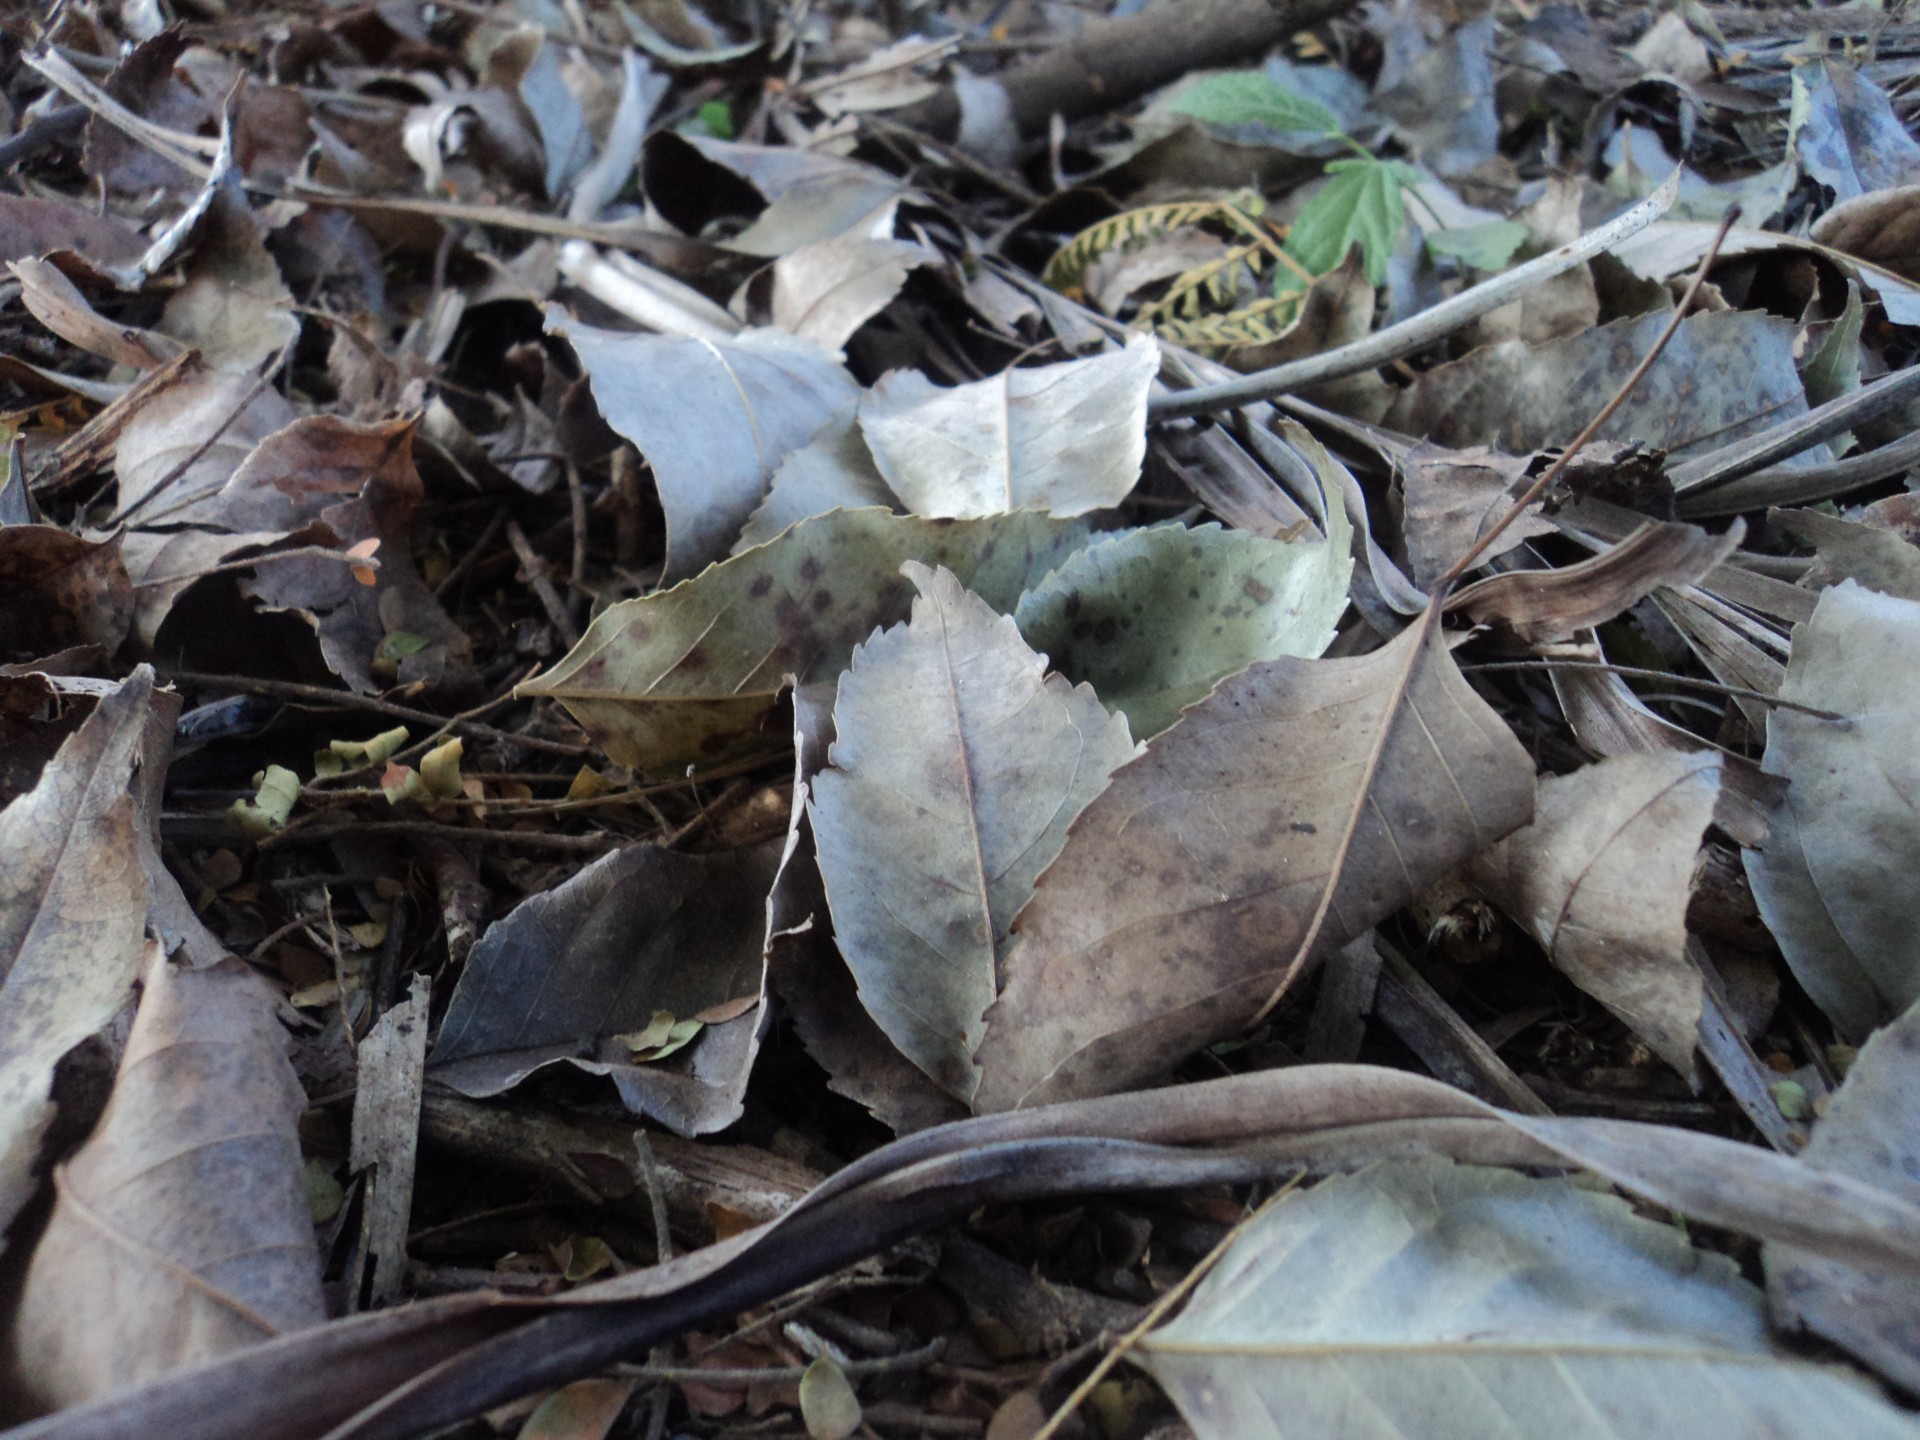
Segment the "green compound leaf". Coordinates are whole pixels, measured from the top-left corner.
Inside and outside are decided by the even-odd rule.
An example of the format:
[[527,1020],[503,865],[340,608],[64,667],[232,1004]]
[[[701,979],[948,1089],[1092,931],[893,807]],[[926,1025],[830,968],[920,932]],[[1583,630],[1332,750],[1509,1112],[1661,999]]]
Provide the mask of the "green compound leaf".
[[1338,132],[1339,120],[1325,106],[1276,83],[1259,69],[1222,73],[1203,78],[1184,91],[1169,107],[1176,113],[1189,115],[1206,123],[1225,125],[1260,124],[1282,131]]
[[1405,214],[1401,187],[1418,182],[1418,173],[1403,162],[1366,157],[1336,160],[1327,163],[1328,181],[1294,220],[1286,249],[1310,271],[1321,275],[1337,267],[1354,243],[1362,245],[1368,280],[1376,286],[1384,281],[1389,257]]

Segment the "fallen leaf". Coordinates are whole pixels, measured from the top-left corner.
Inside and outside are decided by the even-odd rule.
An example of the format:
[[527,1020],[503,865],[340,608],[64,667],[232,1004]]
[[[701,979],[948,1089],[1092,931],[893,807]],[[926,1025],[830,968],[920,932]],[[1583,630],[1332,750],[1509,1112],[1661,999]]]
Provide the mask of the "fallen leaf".
[[1771,818],[1772,839],[1743,856],[1756,902],[1795,976],[1846,1037],[1858,1039],[1920,998],[1920,937],[1907,902],[1911,877],[1920,871],[1920,820],[1914,809],[1920,790],[1920,747],[1914,744],[1914,717],[1920,713],[1920,673],[1910,661],[1920,646],[1920,602],[1884,596],[1848,581],[1823,592],[1811,622],[1796,628],[1781,698],[1840,713],[1840,721],[1778,708],[1768,718],[1764,769],[1791,782],[1785,801]]
[[1659,588],[1694,584],[1734,553],[1745,533],[1744,521],[1736,520],[1726,532],[1718,536],[1692,525],[1650,522],[1592,559],[1556,569],[1510,571],[1477,581],[1448,597],[1446,612],[1462,612],[1478,623],[1501,624],[1531,646],[1561,641],[1616,617]]
[[135,608],[133,584],[122,555],[124,536],[88,539],[49,525],[0,525],[0,654],[11,660],[31,660],[76,645],[98,645],[108,654],[119,648],[132,626]]
[[549,1065],[566,1064],[612,1079],[629,1109],[654,1116],[680,1134],[706,1133],[738,1119],[741,1097],[764,1018],[763,1007],[708,1029],[670,1065],[638,1065],[617,1037],[643,1029],[658,1010],[685,1017],[745,994],[762,993],[767,935],[766,899],[780,855],[765,847],[716,856],[686,856],[648,846],[631,846],[600,859],[565,883],[528,899],[481,937],[453,994],[428,1066],[431,1078],[471,1097],[498,1095]]
[[1176,721],[1183,707],[1204,697],[1219,680],[1255,662],[1288,655],[1311,659],[1325,651],[1346,608],[1353,563],[1345,514],[1336,508],[1332,537],[1278,540],[1214,525],[1150,527],[1091,545],[1072,557],[1022,598],[1015,617],[1026,640],[1070,680],[1090,685],[1109,709],[1124,713],[1135,736],[1152,737]]
[[902,1054],[959,1099],[969,1100],[978,1081],[971,1059],[985,1033],[984,1014],[996,996],[998,964],[1014,915],[1032,894],[1035,879],[1056,854],[1070,822],[1135,750],[1123,719],[1110,718],[1091,689],[1046,673],[1045,659],[1028,649],[1014,623],[965,590],[953,573],[908,562],[904,570],[920,593],[909,623],[877,634],[855,653],[839,684],[831,765],[814,779],[810,815],[836,936],[867,1010]]
[[274,1015],[278,996],[237,960],[194,971],[176,969],[154,950],[142,998],[108,1108],[93,1136],[58,1173],[60,1199],[28,1269],[13,1335],[15,1362],[38,1400],[49,1407],[77,1404],[317,1323],[325,1317],[297,1126],[307,1103],[286,1057],[286,1037]]
[[632,1379],[596,1378],[577,1381],[556,1390],[545,1398],[520,1428],[516,1440],[604,1440],[624,1409],[636,1385]]
[[[1840,1172],[1920,1204],[1920,1128],[1916,1127],[1916,1096],[1920,1096],[1920,1003],[1867,1039],[1798,1158],[1807,1167]],[[1790,1244],[1769,1242],[1762,1251],[1775,1324],[1787,1329],[1810,1332],[1838,1345],[1909,1393],[1920,1392],[1920,1294],[1908,1277],[1815,1255]]]
[[[1544,345],[1516,341],[1487,346],[1423,373],[1399,397],[1383,423],[1448,447],[1488,445],[1521,455],[1567,441],[1591,419],[1599,396],[1610,394],[1651,349],[1668,316],[1654,311]],[[1684,321],[1626,403],[1600,428],[1598,439],[1640,441],[1681,457],[1715,448],[1807,410],[1794,356],[1796,324],[1748,310],[1693,314]],[[1808,460],[1827,458],[1823,445],[1806,452]]]
[[1820,216],[1810,231],[1813,240],[1863,260],[1886,267],[1908,280],[1920,281],[1920,184],[1908,184],[1872,191],[1839,203]]
[[1875,1391],[1845,1371],[1792,1358],[1769,1347],[1759,1296],[1726,1257],[1695,1250],[1677,1228],[1638,1217],[1625,1202],[1563,1181],[1427,1160],[1330,1180],[1255,1220],[1199,1286],[1180,1317],[1143,1338],[1135,1354],[1168,1391],[1200,1440],[1304,1434],[1387,1440],[1410,1435],[1558,1434],[1606,1440],[1731,1440],[1760,1433],[1783,1437],[1911,1437],[1916,1426]]
[[1227,679],[1126,766],[1081,815],[1015,926],[1018,936],[978,1059],[983,1073],[975,1109],[989,1111],[1129,1088],[1164,1072],[1195,1048],[1236,1033],[1266,1006],[1287,975],[1350,940],[1472,855],[1529,820],[1533,803],[1533,766],[1504,723],[1465,685],[1435,624],[1423,621],[1372,654],[1346,660],[1269,660]]
[[[1422,442],[1406,454],[1402,480],[1404,496],[1403,532],[1414,584],[1430,592],[1438,578],[1508,511],[1527,479],[1528,460],[1479,446],[1455,450]],[[1481,558],[1491,560],[1528,538],[1553,532],[1553,524],[1539,515],[1538,501],[1494,542]]]
[[693,763],[713,764],[765,744],[763,724],[783,687],[835,675],[870,631],[906,616],[913,588],[899,572],[905,559],[946,567],[997,610],[1011,611],[1024,591],[1086,541],[1086,525],[1028,514],[969,521],[930,520],[861,508],[804,520],[765,545],[733,557],[676,587],[608,608],[556,668],[519,686],[517,693],[559,698],[615,761],[658,774]]
[[787,456],[773,476],[766,496],[747,522],[731,552],[736,555],[771,540],[801,520],[836,509],[895,506],[894,495],[873,463],[871,452],[857,426],[854,408],[850,407],[833,417],[800,448]]
[[123,1005],[140,968],[149,886],[141,864],[139,821],[133,779],[153,684],[152,670],[142,667],[96,706],[91,716],[61,746],[33,789],[0,812],[0,1227],[9,1224],[35,1192],[34,1164],[41,1135],[54,1114],[50,1092],[54,1066],[66,1052],[103,1027]]
[[1858,69],[1820,58],[1792,70],[1793,101],[1789,131],[1791,149],[1809,177],[1832,190],[1837,201],[1850,201],[1866,193],[1920,182],[1920,146],[1895,111],[1888,94]]
[[782,462],[857,394],[854,382],[830,352],[773,330],[748,331],[727,340],[606,332],[568,321],[556,311],[549,315],[549,331],[569,340],[591,380],[594,397],[609,426],[635,443],[653,469],[668,527],[667,578],[684,579],[725,556]]
[[840,1367],[824,1355],[808,1366],[800,1381],[799,1400],[803,1420],[811,1440],[846,1440],[862,1426],[862,1410],[853,1387]]
[[943,390],[917,371],[896,371],[883,378],[860,401],[859,420],[879,471],[910,511],[927,516],[980,517],[1033,508],[1068,517],[1119,504],[1137,482],[1144,453],[1147,393],[1159,367],[1159,346],[1151,338],[1135,334],[1122,349],[1087,359],[1005,372],[985,380]]
[[938,262],[939,255],[918,243],[894,238],[898,200],[891,200],[857,225],[838,235],[798,248],[773,263],[771,323],[797,339],[837,354],[861,326],[893,300],[913,268]]
[[1718,798],[1720,758],[1716,752],[1622,756],[1539,782],[1534,822],[1469,861],[1464,876],[1537,940],[1555,966],[1616,1014],[1690,1082],[1696,1082],[1695,1050],[1702,1007],[1702,975],[1686,956],[1686,920],[1696,857]]
[[371,1267],[371,1277],[354,1276],[354,1306],[389,1304],[399,1297],[406,1272],[407,1246],[418,1146],[423,1071],[427,1045],[429,984],[426,977],[416,972],[407,999],[382,1014],[356,1048],[356,1077],[349,1167],[364,1179],[365,1193],[359,1249],[360,1264]]

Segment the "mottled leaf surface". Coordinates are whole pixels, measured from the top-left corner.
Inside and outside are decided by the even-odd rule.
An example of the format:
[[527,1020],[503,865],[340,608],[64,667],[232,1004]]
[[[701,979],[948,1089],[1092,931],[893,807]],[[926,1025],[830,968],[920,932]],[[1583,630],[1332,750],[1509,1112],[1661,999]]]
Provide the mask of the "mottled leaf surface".
[[1353,562],[1344,512],[1334,509],[1334,536],[1279,540],[1213,525],[1152,527],[1100,542],[1080,551],[1023,598],[1015,616],[1027,641],[1071,680],[1090,684],[1109,708],[1125,713],[1136,736],[1154,736],[1175,721],[1183,707],[1205,696],[1217,681],[1255,662],[1289,655],[1310,658],[1323,653],[1345,608]]
[[899,569],[908,558],[946,567],[997,610],[1011,611],[1024,591],[1086,541],[1086,524],[1024,514],[969,521],[929,520],[871,508],[826,514],[793,526],[767,545],[739,554],[680,586],[613,606],[595,621],[577,647],[551,671],[521,686],[520,693],[558,697],[616,760],[653,771],[712,763],[764,744],[763,723],[789,677],[798,682],[834,676],[873,629],[906,617],[914,590]]

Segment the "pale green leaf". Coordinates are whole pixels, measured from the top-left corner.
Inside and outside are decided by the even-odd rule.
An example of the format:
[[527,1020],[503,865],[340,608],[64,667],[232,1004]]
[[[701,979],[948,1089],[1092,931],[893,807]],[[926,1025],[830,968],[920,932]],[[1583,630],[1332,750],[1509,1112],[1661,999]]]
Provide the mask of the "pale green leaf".
[[1314,274],[1324,274],[1339,265],[1355,242],[1362,246],[1368,280],[1377,287],[1385,281],[1387,264],[1404,218],[1403,186],[1417,182],[1417,172],[1400,162],[1357,157],[1332,161],[1326,166],[1329,178],[1293,222],[1287,244],[1288,251]]
[[841,1368],[830,1359],[823,1356],[813,1361],[803,1374],[798,1388],[801,1412],[810,1440],[845,1440],[861,1427],[862,1409],[852,1385]]
[[1207,123],[1222,125],[1261,124],[1280,131],[1336,132],[1341,128],[1337,117],[1322,104],[1276,83],[1262,70],[1244,70],[1205,76],[1186,88],[1169,107],[1173,112],[1188,115]]
[[1346,606],[1352,562],[1348,545],[1305,537],[1289,542],[1209,524],[1191,529],[1175,525],[1145,528],[1093,545],[1075,555],[1023,599],[1015,616],[1027,641],[1069,679],[1090,684],[1110,710],[1125,712],[1134,735],[1145,739],[1174,723],[1183,707],[1205,696],[1218,680],[1255,662],[1288,655],[1312,658],[1323,653]]
[[914,591],[899,569],[908,558],[945,566],[997,609],[1011,611],[1025,590],[1086,541],[1086,524],[1026,513],[968,521],[932,520],[867,509],[835,511],[794,525],[769,543],[744,552],[671,589],[611,606],[552,671],[520,686],[518,693],[559,698],[615,761],[659,773],[693,764],[714,765],[768,743],[765,719],[788,680],[832,679],[872,630],[905,617]]
[[901,1053],[958,1098],[970,1099],[978,1080],[971,1057],[985,1033],[984,1013],[995,997],[999,954],[1039,872],[1057,855],[1070,822],[1134,750],[1124,719],[1109,716],[1091,690],[1045,672],[1045,660],[1027,647],[1013,621],[996,613],[951,574],[910,563],[906,569],[921,592],[909,623],[881,633],[860,649],[839,684],[830,767],[817,776],[810,810],[837,941],[858,984],[862,1004]]
[[1520,221],[1499,220],[1468,226],[1436,230],[1425,236],[1426,247],[1434,256],[1451,256],[1459,259],[1472,268],[1484,271],[1499,271],[1505,268],[1529,235],[1528,227]]
[[1770,1348],[1761,1298],[1724,1256],[1695,1251],[1681,1230],[1638,1217],[1625,1202],[1560,1181],[1427,1160],[1330,1181],[1279,1206],[1249,1228],[1200,1286],[1181,1318],[1149,1335],[1136,1353],[1171,1395],[1200,1440],[1339,1437],[1343,1440],[1476,1440],[1549,1436],[1569,1440],[1915,1440],[1920,1427],[1849,1372],[1786,1357]]

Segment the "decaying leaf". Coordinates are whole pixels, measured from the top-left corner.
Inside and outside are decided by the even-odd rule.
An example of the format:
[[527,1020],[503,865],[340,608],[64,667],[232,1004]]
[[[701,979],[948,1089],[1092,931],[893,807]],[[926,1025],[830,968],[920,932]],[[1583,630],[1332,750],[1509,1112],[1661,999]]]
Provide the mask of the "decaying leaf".
[[1683,1075],[1694,1080],[1696,1039],[1702,1006],[1702,976],[1686,955],[1686,916],[1696,855],[1718,799],[1720,758],[1716,751],[1621,756],[1540,782],[1534,822],[1470,861],[1466,876],[1537,939],[1556,967],[1615,1013]]
[[[1404,475],[1404,532],[1414,584],[1430,590],[1436,580],[1503,516],[1526,483],[1527,460],[1478,446],[1456,451],[1423,442],[1406,455]],[[1490,559],[1506,552],[1530,536],[1552,533],[1553,525],[1539,515],[1537,503],[1497,539],[1483,558]]]
[[1507,1172],[1426,1160],[1326,1182],[1255,1221],[1201,1284],[1180,1318],[1142,1340],[1139,1359],[1168,1390],[1201,1440],[1336,1434],[1353,1439],[1549,1433],[1586,1440],[1742,1440],[1746,1436],[1911,1438],[1914,1423],[1855,1376],[1777,1353],[1769,1346],[1759,1297],[1726,1257],[1695,1251],[1681,1230],[1638,1217],[1624,1202],[1557,1180],[1531,1179]]
[[835,675],[871,630],[906,616],[913,588],[899,571],[906,559],[946,567],[997,610],[1011,611],[1024,591],[1086,541],[1086,525],[1027,513],[970,521],[931,520],[863,509],[818,515],[674,588],[614,606],[597,619],[575,649],[550,672],[522,685],[519,692],[559,698],[616,761],[656,772],[693,763],[713,764],[762,744],[763,722],[785,685]]
[[60,1199],[29,1267],[12,1338],[18,1376],[49,1407],[79,1403],[320,1321],[325,1314],[297,1131],[306,1100],[287,1060],[273,992],[238,960],[191,972],[172,967],[153,947],[145,989],[106,1113],[89,1142],[58,1172]]
[[1027,641],[1069,679],[1091,685],[1109,709],[1124,713],[1137,737],[1153,736],[1174,723],[1183,707],[1204,697],[1220,679],[1254,662],[1286,655],[1311,658],[1324,652],[1345,609],[1352,567],[1351,532],[1343,511],[1334,506],[1331,538],[1305,537],[1284,541],[1212,525],[1150,527],[1091,545],[1074,556],[1022,598],[1016,618]]
[[971,1062],[997,989],[997,965],[1015,914],[1031,895],[1035,878],[1057,853],[1069,823],[1135,750],[1123,719],[1109,716],[1091,689],[1046,673],[1045,659],[1026,647],[1015,624],[963,589],[954,574],[908,562],[906,572],[920,592],[909,623],[878,634],[857,650],[838,687],[831,765],[814,779],[810,814],[836,936],[869,1013],[903,1054],[960,1100],[970,1099],[978,1079]]
[[917,371],[897,371],[883,378],[860,401],[859,420],[880,472],[911,512],[927,516],[980,517],[1033,508],[1068,517],[1118,504],[1137,482],[1144,453],[1147,392],[1159,365],[1159,347],[1151,338],[1135,335],[1117,352],[1030,369],[1013,369],[971,384],[942,390]]
[[1265,661],[1227,679],[1120,772],[1070,830],[1065,847],[1016,921],[1017,939],[978,1059],[984,1072],[975,1108],[988,1111],[1128,1088],[1163,1072],[1193,1049],[1236,1032],[1263,1008],[1292,967],[1347,942],[1470,856],[1527,821],[1533,806],[1533,767],[1513,735],[1460,677],[1435,626],[1422,622],[1374,653],[1354,659]]
[[1914,745],[1914,717],[1920,714],[1920,603],[1879,594],[1848,581],[1823,592],[1811,622],[1797,628],[1781,697],[1841,715],[1838,721],[1783,708],[1770,714],[1764,769],[1790,782],[1785,800],[1770,818],[1773,833],[1766,845],[1743,856],[1760,911],[1799,982],[1844,1033],[1857,1040],[1920,997],[1920,934],[1909,903],[1912,877],[1920,871],[1920,746]]
[[548,327],[569,340],[592,381],[595,399],[610,427],[634,441],[653,469],[668,524],[667,577],[687,578],[725,555],[787,455],[802,446],[837,411],[854,402],[854,382],[830,352],[775,330],[748,331],[728,340],[604,332],[568,321],[555,313]]
[[54,1066],[66,1052],[105,1025],[122,1006],[139,971],[149,886],[142,867],[140,821],[131,789],[153,684],[152,672],[144,667],[98,703],[92,715],[61,747],[34,788],[0,812],[0,1227],[10,1223],[35,1190],[33,1171],[39,1140],[53,1113],[49,1096]]
[[788,455],[773,476],[766,496],[747,522],[731,552],[736,555],[767,542],[801,520],[836,509],[894,508],[895,497],[874,465],[871,453],[858,427],[852,406],[830,419],[804,446]]
[[936,262],[937,254],[916,242],[894,239],[898,200],[886,203],[863,221],[839,235],[801,247],[782,257],[773,265],[772,322],[776,327],[807,343],[837,354],[856,330],[894,299],[912,268]]
[[[1920,1204],[1920,1130],[1916,1126],[1916,1096],[1920,1096],[1920,1003],[1868,1039],[1814,1129],[1813,1137],[1799,1157],[1806,1166],[1840,1172]],[[1908,1277],[1815,1255],[1791,1244],[1769,1243],[1764,1250],[1768,1291],[1776,1323],[1786,1328],[1810,1331],[1838,1345],[1911,1394],[1920,1391],[1920,1293]]]
[[555,889],[533,896],[481,937],[455,990],[430,1060],[430,1077],[471,1097],[500,1094],[546,1066],[565,1063],[612,1079],[630,1109],[655,1116],[682,1134],[704,1133],[734,1121],[765,1015],[761,1003],[704,1030],[697,1042],[662,1065],[638,1065],[620,1036],[641,1031],[660,1010],[682,1020],[763,995],[768,891],[779,855],[763,847],[707,858],[636,845],[606,856]]

